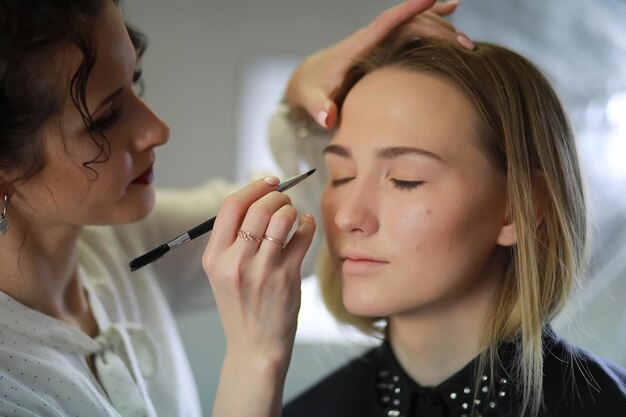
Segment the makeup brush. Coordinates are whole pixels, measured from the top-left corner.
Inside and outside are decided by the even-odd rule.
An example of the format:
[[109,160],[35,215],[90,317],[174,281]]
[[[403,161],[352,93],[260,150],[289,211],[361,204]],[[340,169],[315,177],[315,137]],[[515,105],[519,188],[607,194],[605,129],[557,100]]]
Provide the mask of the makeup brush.
[[[146,253],[136,258],[129,262],[130,271],[135,271],[153,262],[162,257],[171,250],[181,246],[186,243],[212,230],[217,217],[213,217],[171,240]],[[312,174],[315,170],[315,168],[305,173],[293,177],[283,182],[278,185],[277,191],[283,192],[294,186]]]

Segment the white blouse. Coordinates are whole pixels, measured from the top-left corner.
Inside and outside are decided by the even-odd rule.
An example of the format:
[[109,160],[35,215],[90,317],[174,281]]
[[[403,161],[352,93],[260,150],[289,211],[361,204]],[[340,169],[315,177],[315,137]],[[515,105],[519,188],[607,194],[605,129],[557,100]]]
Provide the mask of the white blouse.
[[[79,240],[80,278],[87,293],[100,333],[94,338],[65,323],[27,307],[0,291],[0,416],[83,417],[199,417],[201,413],[196,386],[171,311],[202,307],[211,309],[214,305],[209,284],[201,266],[201,257],[207,237],[195,240],[138,271],[130,272],[128,262],[214,215],[222,202],[237,186],[220,181],[213,181],[195,189],[183,191],[158,190],[155,211],[143,221],[133,225],[86,227]],[[330,136],[319,128],[292,124],[285,107],[281,107],[273,116],[270,125],[270,145],[287,178],[303,172],[305,164],[318,169],[317,173],[288,192],[300,211],[319,213],[318,202],[326,176],[320,153]],[[319,227],[312,247],[303,266],[303,277],[312,273],[322,233]],[[94,355],[98,380],[92,373],[85,358]]]
[[[170,308],[180,309],[213,305],[209,284],[201,266],[201,254],[207,239],[197,239],[138,271],[130,272],[127,262],[214,215],[225,197],[234,190],[234,186],[221,181],[214,181],[196,189],[187,191],[158,191],[155,211],[144,221],[133,225],[85,228],[79,240],[80,277],[87,293],[99,330],[98,336],[92,338],[78,329],[23,305],[0,291],[0,416],[88,417],[115,416],[162,416],[199,417],[201,413],[196,387]],[[98,379],[92,374],[85,357],[94,354]]]

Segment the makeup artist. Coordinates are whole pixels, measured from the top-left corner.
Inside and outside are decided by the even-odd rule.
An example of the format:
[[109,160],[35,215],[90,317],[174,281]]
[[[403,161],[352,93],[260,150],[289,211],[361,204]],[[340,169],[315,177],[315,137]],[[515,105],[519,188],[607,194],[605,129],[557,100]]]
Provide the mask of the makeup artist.
[[[155,192],[152,182],[156,148],[168,142],[169,129],[140,98],[136,88],[141,76],[140,59],[146,43],[141,34],[126,25],[114,0],[0,0],[0,416],[200,416],[198,395],[168,302],[194,296],[194,285],[208,275],[226,335],[227,345],[213,416],[279,416],[284,381],[294,339],[300,287],[300,266],[316,227],[311,216],[297,214],[286,195],[275,192],[279,179],[271,177],[259,180],[227,197],[236,188],[217,179],[196,190]],[[392,29],[430,7],[434,0],[413,0],[390,9],[345,42],[338,55],[329,60],[328,51],[311,57],[324,65],[309,73],[308,96],[317,93],[316,82],[331,88],[340,84],[350,62],[385,36]],[[218,219],[206,249],[194,243],[136,272],[128,271],[128,261],[218,212]],[[321,116],[323,124],[332,125],[336,111],[311,99],[309,112]],[[431,34],[457,37],[431,17]],[[453,4],[435,8],[443,14],[455,8]],[[287,241],[288,231],[298,222],[296,233]],[[252,239],[238,239],[238,231],[246,232]]]

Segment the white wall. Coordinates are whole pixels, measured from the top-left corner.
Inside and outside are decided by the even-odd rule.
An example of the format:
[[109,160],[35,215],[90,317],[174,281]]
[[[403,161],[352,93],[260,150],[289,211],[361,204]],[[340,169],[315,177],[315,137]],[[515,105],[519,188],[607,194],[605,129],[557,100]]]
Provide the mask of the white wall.
[[[171,124],[172,140],[158,153],[156,183],[160,186],[177,186],[194,185],[212,176],[236,179],[237,134],[243,130],[238,125],[242,107],[244,76],[254,61],[271,57],[287,60],[299,59],[312,51],[342,38],[369,21],[381,10],[397,2],[374,0],[125,0],[124,9],[129,21],[140,27],[151,39],[143,64],[146,87],[145,98],[158,114]],[[626,91],[626,83],[617,63],[624,50],[616,47],[625,34],[604,20],[599,21],[587,15],[583,0],[551,2],[549,6],[537,0],[513,1],[466,0],[457,17],[459,23],[471,36],[495,41],[514,47],[542,64],[577,114],[585,114],[586,106],[594,97],[602,101],[613,92]],[[196,376],[206,416],[210,410],[225,343],[215,313],[200,312],[179,317],[179,323]],[[352,353],[344,348],[299,344],[296,348],[287,384],[286,397],[290,397]],[[602,4],[619,7],[616,0],[600,0]],[[623,305],[613,301],[617,312],[625,312]],[[621,279],[619,286],[623,292],[625,279]],[[610,19],[609,15],[600,15],[600,19]],[[626,222],[622,215],[619,228]],[[623,6],[618,10],[626,17]],[[588,30],[590,21],[595,29]]]

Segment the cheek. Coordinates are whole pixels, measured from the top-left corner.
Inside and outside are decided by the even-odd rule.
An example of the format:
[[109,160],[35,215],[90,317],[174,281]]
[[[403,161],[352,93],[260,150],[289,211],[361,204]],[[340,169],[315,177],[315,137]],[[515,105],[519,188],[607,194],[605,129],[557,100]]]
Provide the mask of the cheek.
[[324,230],[330,241],[334,240],[333,239],[336,228],[334,220],[337,212],[337,205],[335,199],[328,190],[325,190],[322,195],[320,204],[322,219]]
[[335,249],[339,239],[339,230],[335,222],[335,219],[339,205],[336,197],[332,195],[333,194],[326,189],[322,195],[320,204],[323,227],[331,258],[336,267],[337,266],[338,258],[336,255],[337,251]]
[[408,253],[412,254],[416,251],[419,251],[427,245],[431,241],[432,237],[430,230],[435,226],[433,222],[433,209],[427,206],[419,205],[413,202],[403,205],[394,204],[389,206],[385,211],[386,213],[384,221],[381,222],[381,231],[390,237],[396,244],[405,247],[400,253]]

